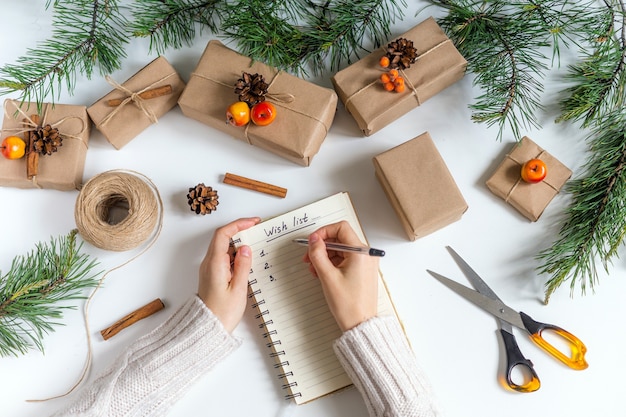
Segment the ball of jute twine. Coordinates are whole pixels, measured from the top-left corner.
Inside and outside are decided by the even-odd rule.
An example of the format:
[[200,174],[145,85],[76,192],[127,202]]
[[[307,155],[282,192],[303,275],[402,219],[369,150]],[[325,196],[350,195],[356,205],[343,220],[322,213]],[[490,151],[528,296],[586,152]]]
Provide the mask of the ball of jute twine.
[[75,219],[78,230],[83,239],[99,248],[114,251],[124,251],[135,248],[147,240],[154,231],[160,215],[160,206],[156,189],[151,182],[139,174],[128,171],[115,170],[101,173],[85,183],[76,201],[75,210]]
[[93,354],[89,318],[89,308],[93,298],[108,274],[128,264],[146,252],[156,241],[162,228],[163,212],[163,204],[157,188],[149,178],[135,171],[123,170],[113,170],[104,172],[92,178],[83,185],[75,204],[75,220],[79,233],[84,240],[101,249],[116,251],[124,251],[136,248],[145,243],[142,249],[126,261],[108,270],[101,278],[87,299],[84,306],[84,320],[87,342],[87,356],[83,370],[76,383],[63,394],[43,399],[26,400],[30,402],[43,402],[67,396],[75,390],[86,378],[91,368]]

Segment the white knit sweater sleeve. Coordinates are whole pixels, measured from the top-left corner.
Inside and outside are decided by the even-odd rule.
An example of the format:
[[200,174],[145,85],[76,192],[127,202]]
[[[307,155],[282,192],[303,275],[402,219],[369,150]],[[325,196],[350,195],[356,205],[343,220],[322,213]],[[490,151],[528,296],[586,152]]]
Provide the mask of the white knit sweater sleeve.
[[238,347],[242,343],[226,331],[220,322],[198,297],[195,296],[189,300],[164,323],[129,346],[110,368],[82,391],[76,401],[53,416],[81,416],[150,417],[166,415],[172,405],[186,392],[190,385]]
[[347,373],[363,397],[370,415],[374,417],[430,417],[439,415],[435,401],[423,372],[419,367],[415,357],[397,320],[390,317],[375,317],[344,333],[334,344],[334,350]]

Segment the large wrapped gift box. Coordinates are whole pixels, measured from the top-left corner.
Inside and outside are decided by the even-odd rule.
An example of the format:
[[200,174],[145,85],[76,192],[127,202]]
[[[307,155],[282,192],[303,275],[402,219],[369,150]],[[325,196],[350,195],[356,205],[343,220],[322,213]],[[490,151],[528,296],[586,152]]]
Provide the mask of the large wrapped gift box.
[[[122,84],[116,82],[109,77],[106,78],[115,88],[88,108],[88,114],[94,122],[96,127],[116,149],[120,149],[151,125],[157,123],[159,118],[172,109],[176,105],[180,95],[185,88],[185,84],[174,68],[163,56],[155,59]],[[120,104],[112,105],[111,100],[121,102]]]
[[91,125],[85,106],[43,103],[39,112],[36,103],[7,99],[4,103],[4,117],[2,127],[2,139],[8,136],[17,136],[24,137],[26,130],[32,130],[37,126],[44,126],[48,124],[57,129],[63,138],[61,146],[52,154],[39,156],[37,175],[29,179],[27,176],[26,157],[14,160],[0,158],[0,185],[19,188],[35,188],[54,189],[64,191],[79,189],[82,185],[85,160],[88,147]]
[[[319,86],[244,56],[228,48],[218,41],[212,40],[208,44],[179,101],[183,114],[250,144],[271,152],[300,165],[309,166],[313,157],[319,151],[335,116],[338,98],[334,90]],[[277,110],[277,116],[272,124],[265,126],[258,126],[250,123],[244,127],[237,127],[226,123],[226,108],[232,103],[238,101],[238,96],[234,92],[236,81],[242,77],[243,72],[262,75],[269,86],[267,100],[274,104]]]
[[354,118],[366,137],[371,135],[420,105],[433,96],[459,80],[464,76],[467,65],[466,61],[433,18],[428,18],[399,37],[412,41],[418,53],[418,60],[400,73],[405,80],[406,90],[401,93],[390,92],[385,90],[380,80],[381,74],[386,70],[379,65],[379,60],[386,52],[382,48],[375,51],[332,76],[333,85],[346,109]]
[[460,219],[468,206],[451,174],[428,132],[421,135],[373,157],[375,173],[410,240],[415,240],[438,230]]
[[[491,192],[509,204],[531,221],[537,221],[549,204],[572,174],[571,170],[549,153],[540,147],[528,137],[524,137],[520,142],[516,143],[500,164],[486,183]],[[522,180],[521,175],[521,169],[524,163],[535,158],[543,160],[547,167],[547,174],[543,181],[536,183],[529,183]]]

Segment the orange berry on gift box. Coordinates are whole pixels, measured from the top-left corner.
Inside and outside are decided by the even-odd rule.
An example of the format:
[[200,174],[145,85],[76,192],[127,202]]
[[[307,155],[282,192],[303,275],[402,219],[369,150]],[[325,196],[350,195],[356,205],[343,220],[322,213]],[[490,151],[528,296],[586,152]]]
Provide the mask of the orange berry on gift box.
[[383,84],[391,82],[390,76],[386,73],[382,73],[384,74],[381,74],[380,78]]
[[398,93],[401,93],[405,91],[405,87],[404,83],[400,83],[402,84],[395,84],[394,87],[394,91]]
[[240,101],[232,104],[227,108],[226,113],[226,117],[227,123],[236,126],[243,126],[249,123],[250,119],[250,109],[247,103]]
[[390,77],[391,81],[393,81],[398,77],[399,73],[397,69],[392,69],[388,71],[388,73]]
[[19,137],[15,136],[7,136],[3,141],[0,147],[1,152],[5,158],[10,159],[19,159],[23,157],[25,153],[26,144],[24,140]]
[[253,123],[260,126],[264,126],[268,125],[273,122],[277,114],[275,106],[271,102],[263,101],[253,106],[251,110],[250,117]]
[[523,164],[521,170],[521,177],[525,182],[532,183],[538,183],[544,180],[547,174],[547,167],[544,161],[540,159],[531,159]]
[[379,61],[380,66],[384,68],[386,68],[390,65],[390,61],[388,57],[386,56],[382,56]]
[[386,82],[388,83],[384,83],[383,85],[385,89],[385,90],[389,91],[393,91],[394,89],[395,88],[393,83],[391,82]]

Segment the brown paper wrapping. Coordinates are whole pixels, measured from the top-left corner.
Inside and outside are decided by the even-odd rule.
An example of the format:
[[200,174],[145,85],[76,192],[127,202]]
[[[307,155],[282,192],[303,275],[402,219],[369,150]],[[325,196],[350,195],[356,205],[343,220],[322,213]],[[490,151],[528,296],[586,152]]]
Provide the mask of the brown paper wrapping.
[[[309,166],[313,157],[319,150],[326,136],[334,118],[338,99],[336,93],[331,89],[319,86],[246,57],[228,48],[218,41],[214,40],[209,42],[179,101],[183,114],[250,144],[264,149],[300,165]],[[262,74],[270,86],[267,93],[277,98],[267,98],[277,107],[277,118],[268,126],[257,126],[251,123],[244,127],[235,127],[226,123],[226,107],[239,99],[234,92],[234,85],[244,72]]]
[[411,241],[427,235],[460,219],[468,206],[428,132],[382,153],[373,158],[376,176],[384,189],[386,195],[398,216],[407,235]]
[[387,92],[380,81],[380,75],[387,70],[379,66],[379,58],[385,54],[382,48],[375,51],[332,76],[333,85],[348,112],[352,115],[365,136],[369,136],[383,128],[463,77],[468,64],[433,18],[429,18],[400,36],[413,41],[419,55],[418,60],[402,73],[405,80],[406,89],[403,93]]
[[176,71],[164,57],[158,57],[151,62],[125,82],[121,84],[124,88],[136,94],[155,88],[171,84],[172,93],[167,95],[143,100],[137,97],[126,101],[120,106],[109,106],[108,99],[125,99],[129,97],[128,92],[116,88],[100,99],[87,109],[89,115],[94,122],[96,127],[116,149],[120,149],[174,107],[177,103],[178,99],[184,88],[185,84]]
[[31,179],[26,178],[26,157],[16,160],[10,160],[0,157],[0,185],[18,188],[35,188],[54,189],[64,191],[74,190],[81,188],[91,125],[85,106],[43,103],[41,112],[37,112],[37,103],[27,102],[22,103],[18,100],[6,99],[4,103],[4,117],[2,127],[2,139],[8,136],[18,136],[23,138],[26,127],[22,120],[35,114],[40,116],[40,125],[49,124],[58,129],[63,138],[62,144],[54,154],[39,156],[38,175]]
[[[560,190],[565,183],[572,175],[572,171],[530,139],[525,136],[520,142],[515,144],[510,152],[504,159],[492,175],[486,182],[487,187],[497,196],[503,199],[531,221],[537,221],[547,206]],[[545,161],[547,168],[547,176],[541,183],[528,183],[523,181],[520,174],[522,166],[527,160],[537,158]]]

